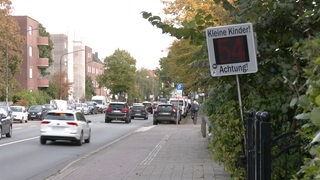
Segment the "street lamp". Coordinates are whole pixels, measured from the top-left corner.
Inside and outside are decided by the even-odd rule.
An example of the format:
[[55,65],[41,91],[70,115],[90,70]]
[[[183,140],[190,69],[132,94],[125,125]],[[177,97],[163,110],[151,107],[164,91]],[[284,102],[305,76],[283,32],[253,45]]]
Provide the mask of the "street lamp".
[[79,49],[81,50],[77,50],[70,52],[65,53],[61,55],[60,60],[60,90],[59,88],[60,92],[59,90],[59,96],[61,100],[62,98],[62,59],[65,55],[72,54],[77,52],[84,51],[84,49]]

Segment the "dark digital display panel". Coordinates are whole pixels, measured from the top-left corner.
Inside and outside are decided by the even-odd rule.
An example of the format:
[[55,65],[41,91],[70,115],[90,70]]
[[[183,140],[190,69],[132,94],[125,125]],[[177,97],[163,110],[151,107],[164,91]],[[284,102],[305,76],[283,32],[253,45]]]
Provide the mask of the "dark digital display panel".
[[214,47],[216,64],[218,65],[238,63],[249,62],[249,55],[248,50],[247,39],[246,35],[242,35],[244,36],[238,36],[221,38],[213,39],[213,43]]

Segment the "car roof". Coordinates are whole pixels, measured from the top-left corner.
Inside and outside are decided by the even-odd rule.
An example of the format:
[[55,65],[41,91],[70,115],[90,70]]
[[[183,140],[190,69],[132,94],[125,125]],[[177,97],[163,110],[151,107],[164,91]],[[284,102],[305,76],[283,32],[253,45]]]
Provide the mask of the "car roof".
[[80,111],[68,110],[51,110],[47,113],[69,113],[76,114],[74,113],[78,112]]
[[126,104],[126,102],[111,102],[108,104]]

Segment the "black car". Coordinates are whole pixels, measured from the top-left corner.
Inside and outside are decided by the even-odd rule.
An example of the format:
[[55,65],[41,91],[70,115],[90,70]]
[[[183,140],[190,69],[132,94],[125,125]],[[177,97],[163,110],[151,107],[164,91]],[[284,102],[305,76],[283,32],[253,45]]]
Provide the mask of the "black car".
[[0,119],[1,117],[0,124],[0,140],[4,134],[7,137],[12,137],[12,127],[13,119],[12,112],[9,106],[7,106],[3,105],[5,106],[0,106]]
[[153,106],[151,102],[148,102],[146,101],[142,103],[145,107],[149,113],[153,114]]
[[[155,110],[154,109],[153,120],[153,124],[156,125],[161,122],[167,122],[176,123],[177,121],[177,110],[174,105],[167,103],[163,104],[159,104]],[[180,123],[180,121],[177,122]]]
[[144,105],[142,104],[134,104],[131,108],[130,112],[131,118],[131,119],[138,118],[148,119],[148,113]]
[[44,117],[47,111],[48,110],[43,107],[45,106],[39,105],[33,105],[29,107],[28,112],[28,120],[42,120]]
[[129,107],[127,103],[125,102],[111,102],[108,107],[105,113],[105,123],[109,123],[113,121],[111,120],[118,120],[125,121],[125,123],[130,123],[131,121]]

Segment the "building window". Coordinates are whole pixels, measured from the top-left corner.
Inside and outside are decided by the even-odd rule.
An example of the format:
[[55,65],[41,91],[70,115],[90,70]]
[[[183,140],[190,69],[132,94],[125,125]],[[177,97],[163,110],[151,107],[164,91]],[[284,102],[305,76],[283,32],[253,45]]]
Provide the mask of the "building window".
[[32,79],[32,74],[33,76],[32,72],[33,72],[31,67],[29,70],[29,78]]
[[33,50],[32,46],[29,46],[29,57],[32,57],[32,50]]
[[32,33],[33,29],[32,26],[28,26],[28,29],[27,30],[29,35],[32,35],[33,31]]

